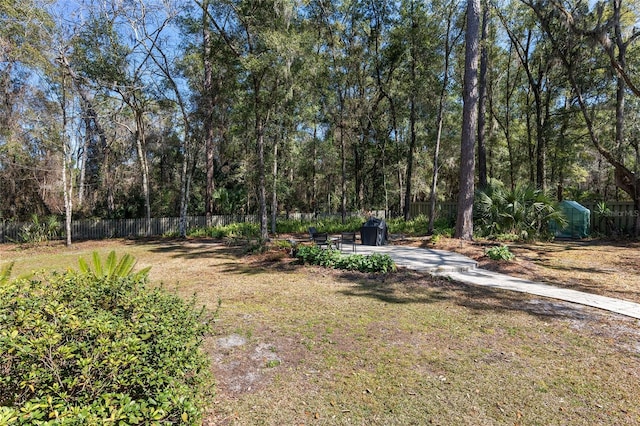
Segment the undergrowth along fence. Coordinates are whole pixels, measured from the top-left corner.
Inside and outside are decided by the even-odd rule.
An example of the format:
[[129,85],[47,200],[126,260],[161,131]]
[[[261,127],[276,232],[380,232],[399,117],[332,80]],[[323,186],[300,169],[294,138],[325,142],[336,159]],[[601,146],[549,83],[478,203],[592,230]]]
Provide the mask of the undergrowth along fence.
[[[136,219],[85,219],[72,221],[72,239],[77,240],[84,240],[114,238],[141,237],[147,236],[147,221],[143,218]],[[596,201],[580,203],[591,211],[590,220],[590,229],[605,235],[633,235],[636,217],[640,214],[634,207],[632,202],[606,202],[607,211],[599,214]],[[207,220],[207,216],[187,216],[187,230],[209,226],[223,226],[235,223],[258,223],[259,219],[257,215],[214,215]],[[179,231],[180,218],[176,217],[151,218],[151,236],[177,235]],[[0,243],[18,242],[22,228],[30,222],[18,222],[0,219]],[[437,217],[455,220],[456,202],[442,202],[437,204]],[[290,213],[286,218],[296,220],[321,220],[329,218],[340,218],[339,214]],[[411,205],[411,217],[416,217],[421,214],[429,217],[430,207],[428,202],[416,202]],[[373,211],[369,214],[379,218],[386,218],[385,211]],[[64,238],[64,223],[60,221],[60,238]],[[362,216],[361,212],[350,212],[348,216]]]
[[[609,236],[621,236],[634,234],[635,222],[636,218],[640,216],[640,212],[634,208],[633,202],[629,201],[616,201],[606,202],[606,212],[600,212],[598,206],[598,202],[592,201],[584,201],[579,203],[590,210],[590,231]],[[439,202],[436,207],[436,216],[439,218],[445,218],[453,222],[455,221],[457,208],[456,202]],[[421,214],[425,216],[430,217],[430,202],[413,202],[410,207],[410,213],[411,217],[415,217]]]
[[640,212],[634,208],[634,203],[630,201],[624,202],[609,202],[605,203],[607,211],[599,212],[598,203],[594,202],[581,202],[584,207],[588,208],[591,212],[590,220],[591,230],[610,236],[634,235],[636,217],[640,216]]
[[[73,240],[87,240],[111,238],[130,238],[150,236],[176,235],[179,233],[180,217],[166,217],[164,218],[152,218],[150,222],[151,234],[147,235],[147,222],[146,218],[126,219],[84,219],[72,221],[71,232]],[[255,215],[213,215],[208,218],[204,216],[187,216],[186,221],[187,230],[212,226],[225,226],[234,223],[259,223],[259,217]],[[19,222],[0,220],[0,243],[19,242],[21,230],[30,222]],[[330,218],[341,218],[339,214],[290,213],[286,218],[296,220],[320,220]],[[60,238],[65,237],[64,222],[59,222]],[[385,211],[372,211],[371,214],[377,217],[385,218]],[[360,216],[360,213],[348,213],[348,216]]]
[[[453,221],[456,217],[457,207],[457,203],[452,201],[445,202],[440,202],[436,204],[436,217],[446,219]],[[409,209],[411,218],[414,218],[420,215],[430,217],[431,209],[430,202],[412,202]]]

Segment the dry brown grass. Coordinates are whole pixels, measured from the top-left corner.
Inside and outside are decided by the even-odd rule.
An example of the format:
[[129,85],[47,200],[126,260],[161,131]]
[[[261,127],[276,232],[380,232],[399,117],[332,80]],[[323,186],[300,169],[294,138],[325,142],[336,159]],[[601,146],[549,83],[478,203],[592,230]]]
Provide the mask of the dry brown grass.
[[[72,250],[57,246],[24,250],[0,245],[0,263],[16,258],[16,274],[34,267],[59,268],[75,264],[78,256],[88,256],[92,250],[128,252],[139,259],[139,266],[152,266],[151,279],[186,297],[194,296],[212,311],[222,302],[213,335],[205,342],[217,380],[217,395],[206,420],[209,425],[286,425],[309,424],[404,425],[408,424],[477,425],[514,424],[629,425],[640,424],[640,322],[592,309],[526,295],[467,286],[407,271],[385,276],[348,273],[294,265],[279,253],[245,257],[240,251],[212,241],[109,241],[77,244]],[[565,251],[550,245],[535,252],[547,253],[545,262],[554,265]]]

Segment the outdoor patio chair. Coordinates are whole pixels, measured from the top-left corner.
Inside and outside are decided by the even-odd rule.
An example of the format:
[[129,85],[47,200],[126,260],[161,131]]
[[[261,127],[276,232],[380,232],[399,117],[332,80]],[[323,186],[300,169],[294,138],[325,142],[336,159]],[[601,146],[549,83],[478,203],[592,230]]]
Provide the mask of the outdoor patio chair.
[[313,241],[314,239],[314,235],[318,233],[316,228],[314,227],[310,227],[308,228],[310,240]]
[[334,240],[330,239],[328,233],[313,233],[312,236],[313,241],[318,247],[323,248],[329,249],[334,247],[335,245]]
[[351,244],[352,252],[356,252],[356,233],[354,232],[343,232],[342,234],[341,232],[340,245],[340,250],[342,250],[344,245],[347,244]]

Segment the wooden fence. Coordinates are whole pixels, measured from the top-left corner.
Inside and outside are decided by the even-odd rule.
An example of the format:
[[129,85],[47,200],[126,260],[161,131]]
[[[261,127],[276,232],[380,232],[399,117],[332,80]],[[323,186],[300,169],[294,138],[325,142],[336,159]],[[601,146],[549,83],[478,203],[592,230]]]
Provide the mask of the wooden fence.
[[598,232],[607,235],[633,235],[635,230],[635,223],[636,219],[640,214],[640,212],[634,208],[633,202],[606,202],[607,211],[604,213],[598,213],[597,202],[585,202],[580,203],[591,211],[590,220],[591,221],[590,228],[592,232]]
[[[85,219],[72,221],[72,228],[71,232],[73,240],[88,240],[110,238],[127,238],[147,236],[147,221],[143,218],[136,219]],[[211,226],[223,226],[235,223],[259,223],[258,215],[214,215],[207,220],[207,216],[187,216],[186,230]],[[150,236],[177,235],[179,231],[180,218],[176,217],[152,218],[150,224],[151,231]],[[20,234],[28,222],[17,222],[0,220],[0,243],[20,241]],[[342,217],[335,214],[291,213],[287,218],[295,220],[309,220]],[[384,211],[376,211],[371,213],[377,217],[385,217]],[[64,238],[64,223],[59,223],[60,233]],[[348,216],[359,216],[359,213],[349,213]]]
[[[614,202],[605,203],[608,210],[605,214],[598,213],[597,202],[582,202],[581,204],[590,210],[590,231],[599,233],[610,236],[617,235],[633,235],[635,226],[635,220],[640,214],[634,207],[633,202],[629,201]],[[443,202],[437,204],[437,217],[449,219],[454,223],[456,216],[457,206],[455,202]],[[410,211],[411,217],[415,217],[421,214],[428,217],[430,214],[430,202],[417,202],[411,204]]]
[[[147,223],[145,219],[85,219],[72,221],[72,236],[74,240],[85,240],[111,238],[141,237],[146,236]],[[604,214],[597,213],[597,202],[583,202],[582,204],[590,210],[591,232],[597,232],[607,235],[630,235],[634,234],[635,220],[640,214],[634,207],[632,202],[607,202],[608,211]],[[187,230],[201,227],[212,226],[222,226],[234,223],[258,223],[258,215],[216,215],[210,217],[208,222],[206,216],[187,216]],[[177,235],[179,231],[180,218],[175,217],[151,219],[151,236]],[[19,241],[22,228],[29,223],[0,220],[0,243]],[[437,204],[437,218],[445,218],[454,221],[456,216],[456,202],[443,202]],[[297,220],[321,220],[325,218],[340,218],[338,214],[290,213],[287,218]],[[430,204],[426,202],[417,202],[412,204],[410,209],[411,217],[421,215],[430,216]],[[372,215],[382,218],[386,217],[385,211],[373,211]],[[362,216],[360,212],[349,213],[349,216]],[[65,226],[61,222],[60,227],[63,235]]]
[[[437,218],[445,218],[449,220],[454,221],[456,217],[457,207],[457,203],[450,201],[448,202],[442,202],[436,204],[436,208]],[[423,215],[430,218],[431,207],[430,206],[430,202],[415,202],[410,204],[410,217],[414,218],[420,215]]]

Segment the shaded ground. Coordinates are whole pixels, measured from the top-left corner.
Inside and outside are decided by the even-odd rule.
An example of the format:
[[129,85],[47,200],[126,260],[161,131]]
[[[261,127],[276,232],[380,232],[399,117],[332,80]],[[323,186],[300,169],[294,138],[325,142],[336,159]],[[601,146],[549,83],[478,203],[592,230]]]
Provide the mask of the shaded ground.
[[[640,366],[640,326],[637,321],[576,305],[519,294],[462,285],[406,270],[390,276],[340,272],[311,267],[293,267],[272,254],[247,257],[243,274],[251,272],[266,279],[274,270],[289,271],[277,284],[277,293],[256,291],[235,301],[244,307],[229,320],[223,318],[219,326],[220,337],[211,346],[213,353],[223,348],[215,363],[221,392],[208,424],[582,424],[640,424],[640,414],[632,401],[640,396],[635,383],[640,377],[634,366]],[[222,348],[227,339],[236,340],[238,335],[247,337],[242,345]],[[277,356],[277,367],[273,367],[273,358]]]

